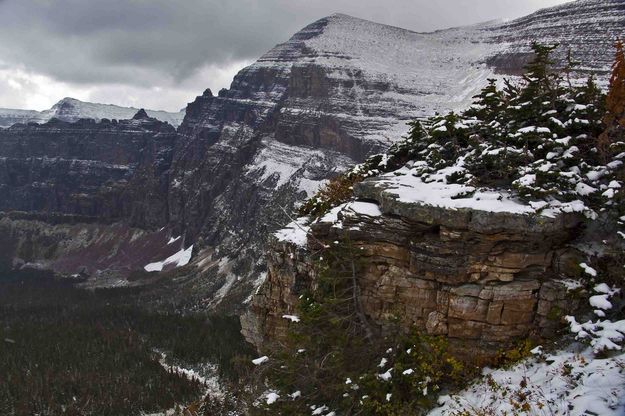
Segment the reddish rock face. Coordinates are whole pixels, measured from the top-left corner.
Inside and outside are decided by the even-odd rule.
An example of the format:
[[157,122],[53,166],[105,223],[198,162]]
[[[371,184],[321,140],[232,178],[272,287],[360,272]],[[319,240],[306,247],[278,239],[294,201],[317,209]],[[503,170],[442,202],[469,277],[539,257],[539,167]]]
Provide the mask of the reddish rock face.
[[[350,241],[357,248],[359,269],[358,278],[364,311],[370,320],[383,332],[391,328],[390,319],[398,320],[405,329],[415,327],[428,334],[447,336],[459,355],[469,359],[476,354],[483,358],[509,347],[520,338],[550,338],[561,325],[560,316],[578,309],[578,300],[557,280],[561,277],[558,267],[561,258],[576,255],[567,245],[579,230],[580,219],[575,217],[549,219],[509,213],[493,215],[491,222],[482,226],[458,219],[476,216],[477,212],[422,206],[417,210],[405,203],[387,200],[379,204],[383,215],[375,218],[349,211],[339,212],[340,228],[321,223],[313,223],[308,237],[309,245],[326,242],[330,247],[335,240]],[[244,332],[248,339],[262,349],[264,345],[285,335],[287,324],[281,315],[295,312],[301,291],[315,286],[315,273],[307,249],[274,240],[269,252],[269,273],[266,281],[252,302],[251,310],[243,320]],[[376,195],[372,185],[365,183],[356,188],[356,195],[375,201]]]

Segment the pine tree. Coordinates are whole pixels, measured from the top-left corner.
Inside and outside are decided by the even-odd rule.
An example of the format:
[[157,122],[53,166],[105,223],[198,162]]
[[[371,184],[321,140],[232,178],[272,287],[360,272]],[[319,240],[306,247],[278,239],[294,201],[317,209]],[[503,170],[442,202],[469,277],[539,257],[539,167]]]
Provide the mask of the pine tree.
[[563,69],[564,75],[565,73],[567,83],[569,88],[572,88],[571,78],[571,74],[573,73],[575,69],[580,63],[581,62],[575,61],[573,60],[572,56],[572,52],[570,48],[569,48],[567,52],[566,59],[566,63]]
[[608,94],[606,98],[605,113],[603,120],[605,128],[604,132],[600,135],[597,141],[597,147],[604,161],[610,158],[610,145],[625,138],[625,53],[623,49],[623,42],[618,39],[614,47],[616,48],[615,61],[612,68]]
[[518,101],[520,105],[529,104],[522,114],[525,113],[526,117],[532,118],[543,113],[547,110],[555,108],[555,100],[558,93],[559,75],[552,70],[554,63],[551,58],[552,51],[556,49],[558,45],[543,45],[533,41],[531,46],[534,53],[534,58],[525,68],[525,73],[522,79],[527,83],[518,97]]

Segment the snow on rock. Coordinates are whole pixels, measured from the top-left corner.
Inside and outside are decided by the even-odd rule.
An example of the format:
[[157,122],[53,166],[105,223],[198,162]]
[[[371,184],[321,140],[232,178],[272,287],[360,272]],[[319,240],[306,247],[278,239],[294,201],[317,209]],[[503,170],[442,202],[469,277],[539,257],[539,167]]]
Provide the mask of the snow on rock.
[[561,284],[567,289],[567,292],[570,291],[578,289],[583,288],[583,283],[579,280],[572,279],[568,278],[570,279],[559,279],[554,281]]
[[261,142],[261,148],[256,154],[253,161],[246,168],[246,175],[252,180],[263,184],[267,189],[276,190],[286,185],[290,185],[296,188],[298,192],[305,192],[307,197],[313,196],[326,181],[327,172],[334,170],[344,170],[354,162],[350,159],[338,153],[322,149],[290,145],[273,139],[266,136]]
[[266,401],[267,405],[270,405],[276,402],[280,397],[276,392],[269,392],[266,396]]
[[[544,357],[531,358],[509,369],[485,370],[483,379],[460,393],[449,396],[442,396],[439,400],[439,407],[429,412],[427,416],[442,416],[468,410],[473,414],[486,414],[496,416],[518,414],[515,405],[527,403],[530,409],[522,414],[532,415],[555,414],[575,416],[590,415],[613,416],[622,416],[625,411],[625,353],[603,359],[595,358],[592,350],[588,348],[580,352],[568,351],[559,351]],[[521,397],[525,397],[528,401],[522,401]]]
[[300,318],[298,316],[294,315],[284,315],[281,317],[295,323],[300,322]]
[[620,290],[615,288],[611,288],[605,283],[601,283],[594,286],[593,290],[598,293],[606,294],[607,295],[612,296],[619,292]]
[[302,247],[306,246],[307,242],[307,235],[310,228],[308,225],[309,217],[301,217],[288,224],[285,228],[281,229],[274,233],[274,236],[280,241],[296,244],[295,245]]
[[269,359],[269,357],[267,356],[263,356],[252,360],[252,363],[255,365],[260,365],[268,361]]
[[390,174],[382,175],[376,185],[384,187],[384,193],[395,195],[401,202],[415,203],[453,209],[465,208],[493,212],[505,212],[521,214],[527,214],[536,212],[532,207],[514,199],[510,193],[505,191],[479,190],[474,187],[458,184],[449,184],[442,181],[425,182],[421,177],[414,176],[407,167]]
[[336,224],[338,220],[338,217],[339,213],[350,203],[345,203],[333,208],[320,218],[317,221],[320,223],[327,223]]
[[586,274],[591,275],[589,276],[596,277],[597,275],[597,271],[593,268],[589,266],[589,265],[585,263],[581,263],[580,266]]
[[[284,73],[313,65],[322,71],[333,94],[323,100],[323,105],[310,108],[308,99],[292,99],[284,114],[292,116],[327,115],[339,120],[343,129],[367,142],[386,147],[389,140],[396,141],[409,130],[405,120],[467,107],[473,96],[489,77],[498,76],[483,62],[485,57],[503,50],[505,45],[489,41],[489,33],[484,30],[492,24],[428,33],[418,33],[341,14],[334,14],[311,24],[261,57],[249,70],[256,71],[277,70]],[[268,94],[278,96],[282,90],[278,89]]]
[[301,397],[302,392],[298,390],[288,396],[290,397],[294,400],[300,397]]
[[573,315],[565,317],[569,324],[571,332],[575,334],[578,339],[589,340],[594,352],[599,353],[608,350],[622,350],[621,344],[625,338],[625,320],[613,322],[609,320],[599,321],[595,322],[589,321],[579,324]]
[[318,415],[322,415],[325,412],[329,410],[329,408],[325,405],[315,408],[311,414],[314,416]]
[[382,215],[382,213],[378,205],[374,203],[359,201],[354,201],[349,203],[346,207],[346,209],[360,215],[363,215],[371,217],[378,217]]
[[143,268],[147,271],[152,272],[157,271],[159,272],[171,264],[174,268],[183,266],[188,264],[191,258],[193,249],[193,245],[192,245],[186,249],[182,249],[164,260],[163,261],[150,263]]
[[[538,214],[545,217],[553,218],[563,213],[581,213],[592,218],[597,215],[592,211],[581,201],[561,202],[554,199],[549,201],[541,201],[527,204],[516,198],[511,191],[481,188],[455,183],[447,183],[445,178],[450,174],[462,171],[462,160],[457,165],[442,169],[434,174],[422,176],[416,171],[420,166],[414,168],[404,167],[393,172],[381,175],[375,179],[375,186],[383,189],[381,193],[391,195],[401,202],[433,206],[448,209],[469,209],[486,212],[520,214]],[[526,178],[527,182],[532,178]]]
[[385,372],[386,373],[378,374],[378,378],[379,378],[384,381],[389,381],[392,377],[391,373],[392,369],[390,369]]
[[612,304],[608,299],[608,295],[604,294],[600,295],[595,295],[590,297],[589,300],[590,305],[594,307],[599,309],[606,310],[611,309],[613,305]]

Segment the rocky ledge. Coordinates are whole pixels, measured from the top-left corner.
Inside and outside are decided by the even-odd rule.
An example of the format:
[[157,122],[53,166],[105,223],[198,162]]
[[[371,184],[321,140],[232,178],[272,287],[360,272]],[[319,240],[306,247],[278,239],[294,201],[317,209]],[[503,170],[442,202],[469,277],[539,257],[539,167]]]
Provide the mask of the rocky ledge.
[[359,271],[357,276],[364,310],[369,320],[383,332],[398,320],[404,329],[415,328],[432,335],[445,335],[456,352],[467,357],[489,357],[520,339],[531,337],[541,339],[553,337],[562,323],[559,318],[578,309],[580,293],[571,277],[579,276],[579,254],[570,244],[580,232],[583,217],[576,213],[545,214],[500,210],[496,212],[473,208],[460,208],[402,200],[389,184],[374,180],[368,180],[355,186],[356,201],[340,206],[308,226],[302,221],[277,234],[270,245],[267,278],[253,299],[249,311],[241,320],[246,338],[262,350],[283,337],[290,323],[283,315],[296,314],[299,295],[315,285],[316,273],[311,258],[313,252],[321,247],[331,251],[335,241],[349,241],[356,249]]

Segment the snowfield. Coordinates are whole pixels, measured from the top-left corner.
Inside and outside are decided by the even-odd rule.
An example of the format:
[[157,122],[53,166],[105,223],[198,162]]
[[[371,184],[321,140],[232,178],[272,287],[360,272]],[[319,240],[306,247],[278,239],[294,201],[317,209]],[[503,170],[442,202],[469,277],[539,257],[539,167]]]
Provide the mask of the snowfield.
[[155,262],[147,264],[144,268],[147,272],[161,271],[165,268],[170,265],[174,268],[183,266],[188,264],[191,258],[193,249],[193,245],[192,245],[186,249],[182,249],[164,260],[159,262]]

